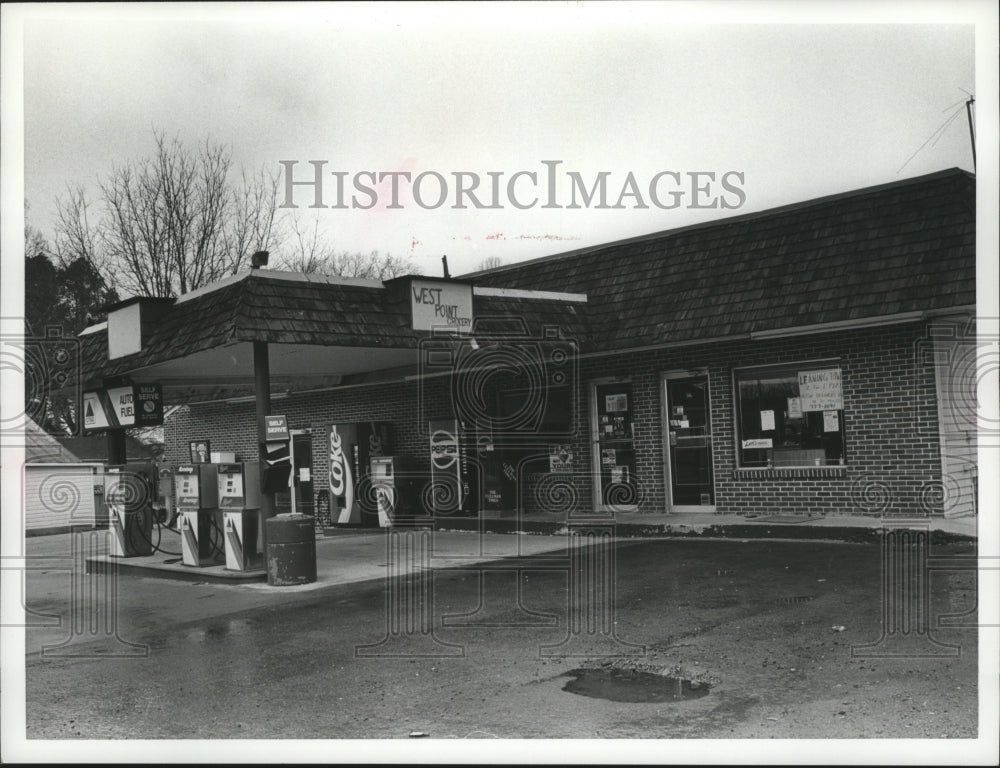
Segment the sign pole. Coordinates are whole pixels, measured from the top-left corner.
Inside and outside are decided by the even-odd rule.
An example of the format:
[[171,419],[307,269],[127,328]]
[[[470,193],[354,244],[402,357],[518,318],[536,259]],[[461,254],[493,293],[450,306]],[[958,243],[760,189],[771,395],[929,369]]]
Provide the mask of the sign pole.
[[122,429],[111,429],[107,431],[107,452],[109,465],[124,465],[127,460],[126,452],[125,431]]
[[[261,475],[263,479],[267,452],[266,448],[267,436],[267,417],[270,412],[269,351],[267,342],[253,341],[253,354],[258,447],[258,460],[262,469]],[[265,492],[261,488],[261,508],[262,522],[275,515],[275,498],[273,492]],[[263,541],[265,556],[267,551],[267,525],[263,524]]]

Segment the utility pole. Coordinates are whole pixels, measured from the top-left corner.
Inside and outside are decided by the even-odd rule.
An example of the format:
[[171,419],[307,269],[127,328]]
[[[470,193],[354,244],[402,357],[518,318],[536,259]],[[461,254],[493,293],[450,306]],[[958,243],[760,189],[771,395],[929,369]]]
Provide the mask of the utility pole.
[[972,154],[973,158],[974,170],[976,169],[976,157],[975,138],[972,113],[971,108],[975,101],[974,96],[970,96],[966,103],[966,108],[969,126]]

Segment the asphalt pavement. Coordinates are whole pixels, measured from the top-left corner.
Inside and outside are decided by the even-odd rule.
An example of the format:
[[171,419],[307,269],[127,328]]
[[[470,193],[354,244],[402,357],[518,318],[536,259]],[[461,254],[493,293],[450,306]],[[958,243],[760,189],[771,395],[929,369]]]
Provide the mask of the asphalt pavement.
[[[27,603],[34,626],[27,628],[27,737],[50,739],[400,738],[549,737],[612,738],[969,738],[977,733],[977,657],[975,553],[975,541],[929,542],[932,561],[952,565],[907,581],[909,593],[926,596],[930,622],[896,618],[892,608],[909,597],[884,597],[882,550],[877,544],[771,540],[617,539],[436,532],[409,544],[400,561],[389,551],[385,534],[333,537],[318,544],[327,573],[344,576],[296,588],[171,581],[143,576],[83,575],[69,535],[28,539]],[[391,560],[412,564],[385,578]]]

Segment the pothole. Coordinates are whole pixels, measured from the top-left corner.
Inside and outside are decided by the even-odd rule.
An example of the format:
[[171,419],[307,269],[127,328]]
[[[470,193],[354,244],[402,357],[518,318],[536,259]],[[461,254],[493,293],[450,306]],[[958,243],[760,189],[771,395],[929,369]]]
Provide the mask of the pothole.
[[573,679],[566,683],[562,690],[579,695],[624,703],[645,703],[679,701],[702,697],[708,694],[711,686],[706,683],[679,677],[667,676],[634,669],[604,668],[578,668],[564,673]]

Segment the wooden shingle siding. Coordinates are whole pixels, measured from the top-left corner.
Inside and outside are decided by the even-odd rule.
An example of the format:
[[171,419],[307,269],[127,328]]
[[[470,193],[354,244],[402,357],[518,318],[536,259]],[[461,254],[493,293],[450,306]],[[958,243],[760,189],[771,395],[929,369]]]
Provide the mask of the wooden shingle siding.
[[719,337],[923,310],[975,304],[975,179],[969,173],[955,169],[916,179],[727,220],[723,220],[505,267],[475,276],[480,285],[585,292],[594,349],[612,349]]
[[[411,330],[410,306],[405,296],[392,295],[387,289],[335,284],[296,282],[268,277],[266,271],[248,274],[243,280],[178,304],[168,310],[141,353],[107,361],[107,333],[100,331],[81,337],[83,380],[91,381],[234,342],[268,341],[272,343],[414,349],[425,335]],[[496,328],[496,318],[522,322],[529,336],[537,337],[545,327],[557,327],[561,336],[583,342],[586,337],[585,303],[543,301],[508,297],[474,297],[475,315],[484,319],[484,329]]]

